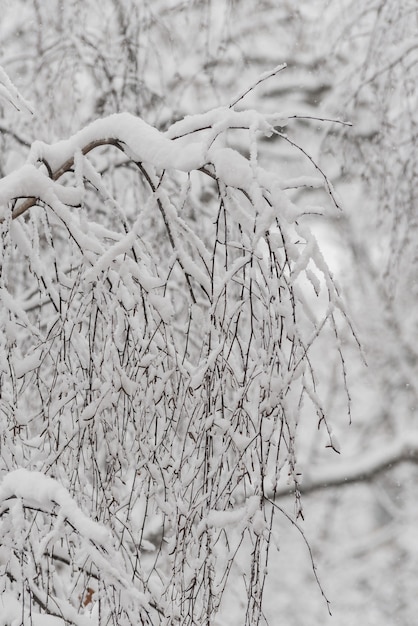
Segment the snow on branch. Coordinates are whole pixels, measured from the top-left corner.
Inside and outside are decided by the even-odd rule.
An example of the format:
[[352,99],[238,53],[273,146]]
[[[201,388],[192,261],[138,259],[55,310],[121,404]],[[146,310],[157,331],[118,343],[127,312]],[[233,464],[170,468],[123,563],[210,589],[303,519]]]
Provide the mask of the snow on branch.
[[[9,581],[25,587],[38,608],[57,619],[56,623],[60,625],[62,620],[75,626],[89,626],[97,623],[97,614],[94,620],[89,610],[81,615],[74,602],[59,596],[60,578],[65,579],[71,572],[65,572],[64,564],[75,568],[76,593],[81,601],[79,609],[83,604],[84,593],[82,584],[83,574],[89,582],[89,590],[94,586],[95,591],[115,589],[124,596],[124,605],[133,604],[139,613],[151,609],[146,596],[133,587],[130,580],[123,575],[119,555],[109,528],[91,519],[82,511],[68,491],[56,480],[40,472],[20,468],[5,475],[0,485],[0,529],[2,540],[0,551],[0,562]],[[0,606],[14,618],[17,603],[7,590],[0,595]],[[38,613],[30,611],[26,618],[38,623]],[[42,587],[45,575],[51,578],[48,591]],[[102,601],[102,612],[106,604]],[[67,544],[66,551],[61,549]]]
[[73,526],[75,530],[85,537],[101,545],[109,542],[109,531],[103,526],[91,520],[81,511],[67,490],[55,480],[39,472],[29,471],[22,468],[8,473],[0,483],[0,510],[4,511],[9,505],[11,499],[20,498],[24,505],[50,510],[51,506],[58,506],[61,516]]

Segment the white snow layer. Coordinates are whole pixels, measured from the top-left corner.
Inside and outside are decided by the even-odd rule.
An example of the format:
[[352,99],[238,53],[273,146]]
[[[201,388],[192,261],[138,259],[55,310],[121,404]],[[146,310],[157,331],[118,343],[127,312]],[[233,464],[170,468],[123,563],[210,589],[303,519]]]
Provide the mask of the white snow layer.
[[8,500],[14,498],[20,498],[26,502],[34,503],[40,507],[49,507],[53,505],[58,505],[64,518],[68,520],[81,535],[101,545],[109,540],[109,532],[105,527],[87,517],[78,506],[67,490],[53,478],[36,471],[31,471],[21,468],[6,474],[0,485],[0,503],[4,503]]
[[[270,116],[269,119],[252,110],[238,112],[227,108],[221,107],[200,115],[188,116],[174,124],[164,134],[140,118],[126,112],[111,115],[105,118],[96,120],[69,138],[50,145],[40,141],[33,142],[28,161],[33,164],[42,161],[47,162],[52,171],[56,171],[76,154],[95,142],[115,141],[119,143],[123,149],[133,160],[151,164],[160,169],[174,169],[187,172],[201,168],[205,163],[213,162],[211,156],[217,149],[211,147],[217,136],[229,128],[249,128],[269,136],[280,116]],[[189,138],[200,131],[210,131],[198,141]],[[246,179],[242,175],[240,182]]]
[[[21,624],[22,616],[22,603],[15,598],[11,593],[3,592],[0,596],[0,626],[7,626]],[[29,616],[27,613],[25,616],[27,623],[33,626],[64,626],[64,620],[58,617],[33,613]]]
[[95,142],[109,140],[114,140],[121,144],[126,152],[133,160],[152,164],[158,168],[165,169],[176,169],[187,172],[201,167],[204,163],[202,143],[188,143],[187,149],[183,142],[172,141],[162,133],[139,118],[127,113],[118,113],[95,121],[68,139],[50,145],[37,141],[32,146],[29,160],[33,163],[44,160],[48,163],[53,171],[58,169],[78,151]]

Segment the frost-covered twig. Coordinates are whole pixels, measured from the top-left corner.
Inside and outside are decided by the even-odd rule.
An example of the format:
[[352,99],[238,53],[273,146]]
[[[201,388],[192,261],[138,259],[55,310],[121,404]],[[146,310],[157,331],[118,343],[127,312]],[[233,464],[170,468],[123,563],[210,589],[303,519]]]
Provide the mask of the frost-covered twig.
[[19,111],[23,109],[24,110],[32,114],[33,114],[32,106],[29,103],[22,95],[16,87],[12,82],[7,74],[4,69],[0,65],[0,97],[6,100]]
[[233,98],[229,105],[229,108],[232,108],[250,92],[256,88],[260,84],[276,75],[287,67],[287,63],[283,63],[270,70],[267,71],[257,78],[255,82],[250,86]]

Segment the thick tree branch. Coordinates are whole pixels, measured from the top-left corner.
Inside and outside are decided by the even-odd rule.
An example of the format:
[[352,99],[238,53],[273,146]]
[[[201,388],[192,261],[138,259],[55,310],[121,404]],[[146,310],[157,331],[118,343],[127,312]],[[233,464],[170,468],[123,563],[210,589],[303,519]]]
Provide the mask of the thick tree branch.
[[[418,437],[412,435],[408,438],[402,439],[384,447],[379,450],[365,451],[362,458],[347,460],[344,464],[336,463],[330,467],[326,467],[307,475],[300,485],[300,493],[304,495],[310,494],[320,490],[345,487],[357,483],[370,482],[382,474],[405,462],[418,464]],[[274,496],[276,499],[292,494],[292,489],[288,488],[276,489]]]
[[[123,151],[123,147],[118,140],[110,138],[104,138],[106,139],[92,141],[82,148],[81,152],[84,156],[94,149],[101,146],[108,145],[112,145]],[[39,198],[32,197],[34,198],[29,198],[17,206],[15,208],[12,213],[12,219],[15,219],[24,213],[36,204]],[[50,172],[50,176],[52,180],[56,181],[64,174],[70,171],[74,165],[74,156],[72,156],[56,170],[54,172]],[[48,163],[45,163],[46,167],[49,169]]]

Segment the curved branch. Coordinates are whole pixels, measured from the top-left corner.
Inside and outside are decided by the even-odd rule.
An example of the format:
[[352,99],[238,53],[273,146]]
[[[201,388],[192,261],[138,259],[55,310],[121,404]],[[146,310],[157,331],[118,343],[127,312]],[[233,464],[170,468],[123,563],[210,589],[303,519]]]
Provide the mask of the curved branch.
[[[345,487],[357,483],[370,482],[385,472],[403,463],[411,463],[418,464],[418,437],[411,436],[407,439],[397,441],[379,450],[369,452],[365,451],[363,457],[355,460],[351,459],[343,465],[338,464],[321,470],[306,478],[299,486],[300,493],[304,495],[310,494],[321,490]],[[275,489],[274,495],[267,496],[277,499],[293,494],[290,488]]]
[[6,134],[10,136],[18,143],[23,146],[29,149],[31,144],[29,140],[19,135],[14,131],[12,130],[2,123],[0,123],[0,133],[2,134]]
[[[94,149],[101,146],[108,145],[113,145],[123,152],[124,152],[123,146],[118,140],[111,138],[92,141],[81,149],[82,154],[85,155]],[[70,171],[74,165],[74,155],[68,159],[57,169],[51,173],[50,177],[53,181],[57,181],[62,175]],[[33,197],[27,199],[16,207],[15,208],[12,213],[12,219],[15,219],[24,213],[38,202],[38,198]],[[46,169],[50,169],[48,165]]]

